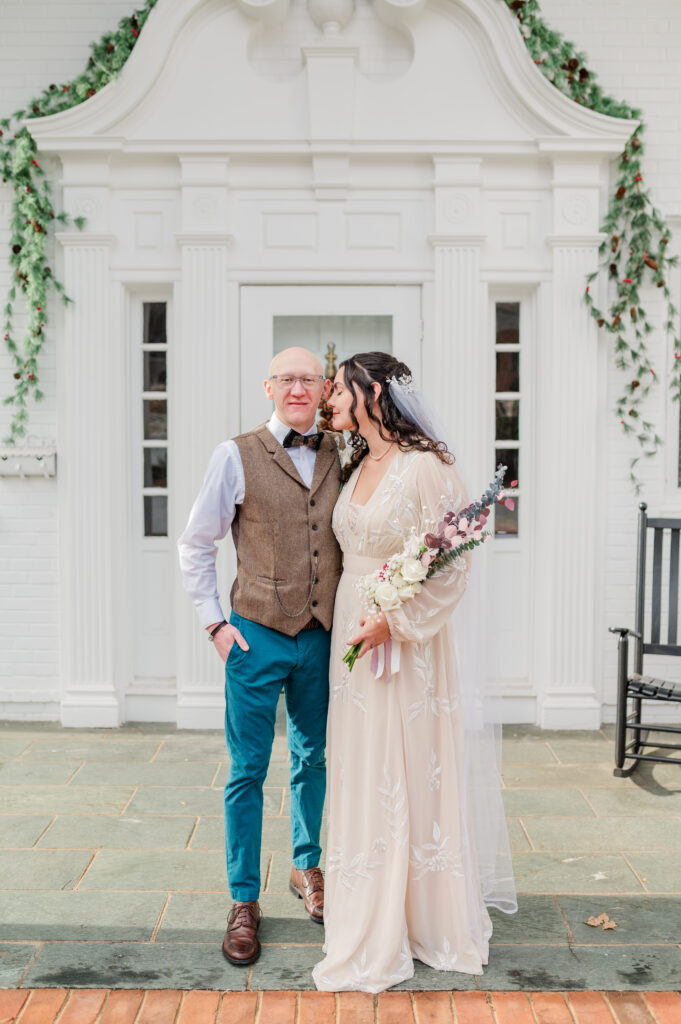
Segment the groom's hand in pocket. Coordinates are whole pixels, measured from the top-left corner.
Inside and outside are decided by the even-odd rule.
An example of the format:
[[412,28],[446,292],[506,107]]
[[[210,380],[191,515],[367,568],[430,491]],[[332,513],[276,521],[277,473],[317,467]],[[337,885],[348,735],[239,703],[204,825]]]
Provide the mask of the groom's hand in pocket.
[[[216,635],[213,642],[216,650],[224,664],[235,642],[244,651],[249,651],[249,645],[238,629],[230,624],[226,624]],[[215,626],[210,626],[206,628],[210,631]]]

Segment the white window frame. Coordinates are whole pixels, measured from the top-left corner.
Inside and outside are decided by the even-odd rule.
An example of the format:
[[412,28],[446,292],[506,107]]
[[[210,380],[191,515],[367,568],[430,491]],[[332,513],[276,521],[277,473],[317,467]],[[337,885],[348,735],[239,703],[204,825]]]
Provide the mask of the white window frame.
[[[167,550],[174,535],[174,528],[171,519],[172,506],[169,487],[144,487],[144,448],[167,448],[167,484],[172,485],[173,479],[171,462],[172,448],[172,412],[169,389],[172,382],[173,343],[172,320],[172,291],[168,288],[144,287],[131,294],[130,311],[130,392],[132,435],[131,468],[132,534],[140,543],[142,550]],[[143,340],[143,305],[153,303],[166,303],[166,345],[144,345]],[[143,352],[156,350],[166,352],[166,392],[144,392],[143,387]],[[167,438],[163,440],[144,440],[143,403],[145,399],[167,401]],[[165,496],[167,500],[167,536],[144,536],[144,500],[145,496]]]

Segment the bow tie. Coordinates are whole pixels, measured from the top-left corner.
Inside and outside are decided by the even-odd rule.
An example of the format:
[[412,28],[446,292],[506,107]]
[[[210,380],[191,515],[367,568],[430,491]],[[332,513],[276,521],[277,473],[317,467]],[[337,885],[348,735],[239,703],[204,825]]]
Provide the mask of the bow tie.
[[293,447],[308,446],[315,451],[319,449],[323,435],[320,431],[313,434],[304,435],[291,428],[286,435],[282,443],[285,449]]

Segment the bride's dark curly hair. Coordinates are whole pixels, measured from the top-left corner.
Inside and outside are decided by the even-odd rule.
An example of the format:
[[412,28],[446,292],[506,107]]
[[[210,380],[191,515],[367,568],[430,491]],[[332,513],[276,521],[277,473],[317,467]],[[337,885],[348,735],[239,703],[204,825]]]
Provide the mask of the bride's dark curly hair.
[[[402,451],[414,450],[432,452],[443,462],[450,464],[455,461],[444,441],[437,441],[427,436],[413,423],[402,415],[392,398],[388,384],[391,378],[411,377],[411,370],[403,363],[386,352],[375,351],[356,354],[343,361],[338,368],[344,370],[344,383],[352,395],[352,402],[349,410],[353,425],[348,444],[355,450],[344,472],[345,480],[368,454],[368,447],[359,433],[359,425],[355,416],[359,393],[363,398],[369,419],[377,426],[380,437],[387,441],[396,441]],[[375,399],[372,385],[375,381],[381,384],[381,391],[377,399],[381,415],[380,419],[373,411]]]

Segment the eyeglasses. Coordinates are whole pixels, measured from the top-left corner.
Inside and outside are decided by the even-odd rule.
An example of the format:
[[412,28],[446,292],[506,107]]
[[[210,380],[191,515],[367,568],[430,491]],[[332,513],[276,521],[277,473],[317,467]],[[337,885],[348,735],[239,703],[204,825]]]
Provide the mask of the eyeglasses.
[[281,375],[273,375],[268,379],[276,384],[276,386],[282,390],[290,390],[298,380],[306,390],[311,391],[318,387],[326,378],[322,375],[307,375],[303,376]]

